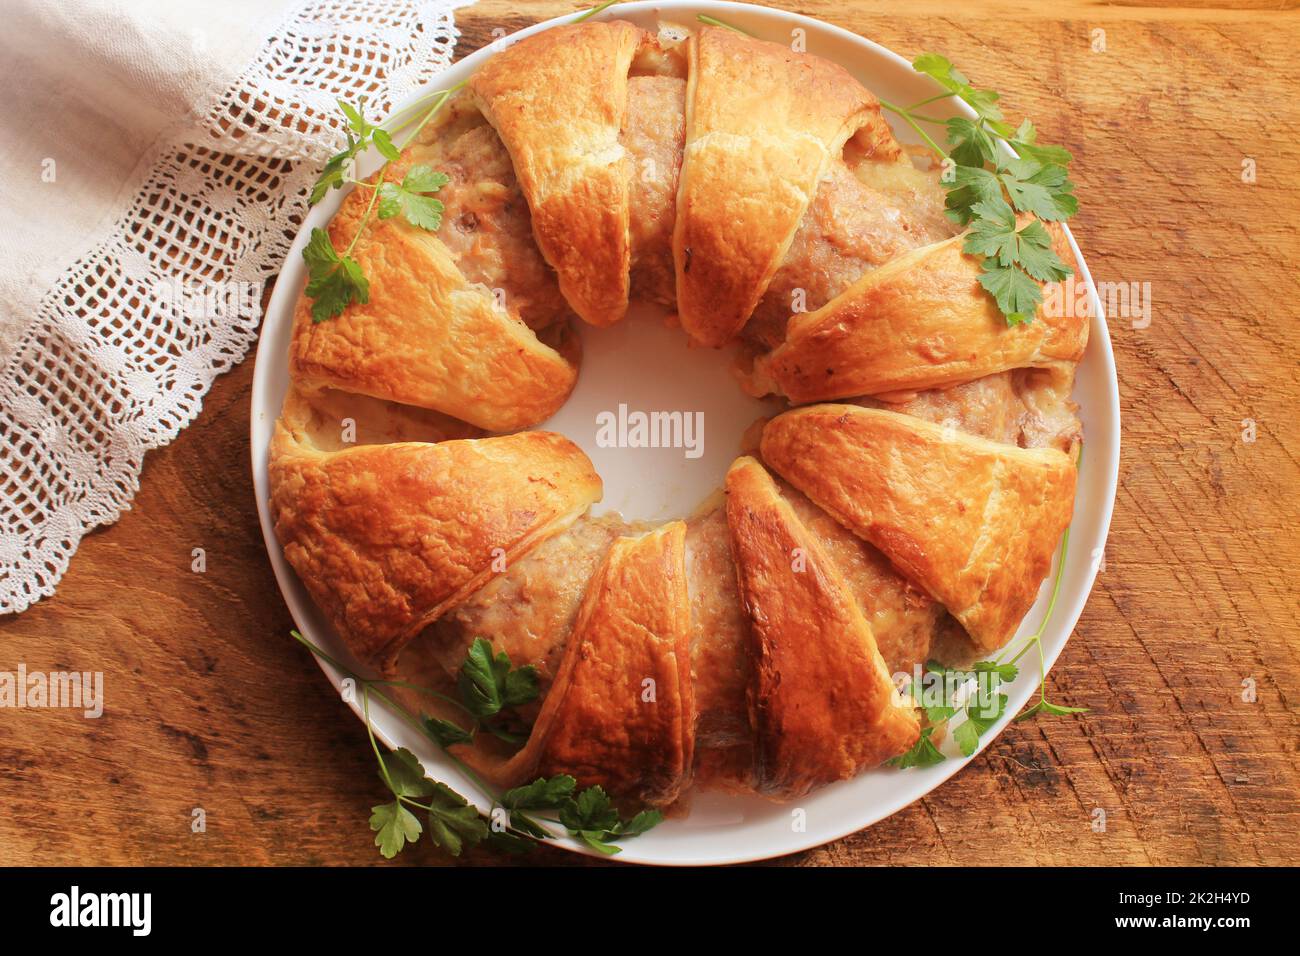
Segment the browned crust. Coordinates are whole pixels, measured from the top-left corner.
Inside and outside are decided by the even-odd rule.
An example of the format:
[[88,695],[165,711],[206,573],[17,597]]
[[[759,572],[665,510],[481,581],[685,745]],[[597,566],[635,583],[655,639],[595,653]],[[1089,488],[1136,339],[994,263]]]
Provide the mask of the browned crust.
[[[504,760],[471,746],[460,746],[456,755],[497,786],[516,786],[539,775],[572,774],[584,786],[598,784],[616,798],[633,804],[663,806],[673,803],[690,783],[694,746],[695,703],[689,656],[689,601],[686,582],[684,522],[674,521],[639,538],[625,537],[616,541],[589,585],[553,685],[523,750]],[[647,678],[654,681],[654,701],[645,700]]]
[[494,558],[504,552],[507,562],[574,520],[601,496],[601,482],[585,455],[570,440],[549,431],[430,444],[414,442],[360,446],[336,452],[318,452],[292,421],[278,421],[270,457],[271,511],[285,557],[358,661],[388,672],[405,642],[489,578]]
[[761,443],[762,456],[769,465],[847,527],[883,552],[900,572],[948,608],[982,649],[997,648],[1009,640],[1033,603],[1050,567],[1057,541],[1071,520],[1077,471],[1068,456],[1053,448],[1024,449],[982,439],[907,415],[846,405],[815,405],[785,413],[767,424]]
[[756,40],[726,29],[705,27],[690,39],[685,152],[679,185],[673,242],[678,307],[683,327],[694,341],[717,348],[729,340],[745,325],[781,262],[822,175],[849,137],[864,125],[884,124],[876,98],[839,66],[818,57],[793,52],[787,46]]
[[[489,289],[470,283],[459,270],[450,252],[437,236],[396,219],[371,221],[352,252],[371,284],[368,304],[352,303],[340,316],[320,323],[311,321],[311,301],[303,294],[297,302],[289,354],[290,374],[302,389],[313,391],[328,387],[439,411],[489,430],[507,431],[533,425],[553,415],[568,397],[577,379],[577,364],[541,342],[525,324],[497,306]],[[369,191],[354,190],[328,227],[335,249],[345,250],[364,214]]]
[[594,576],[578,614],[561,669],[562,686],[546,700],[556,708],[539,761],[542,775],[571,774],[583,785],[599,784],[615,796],[658,806],[673,803],[688,784],[693,759],[695,710],[689,651],[689,608],[685,564],[685,523],[675,521],[639,538],[622,538],[614,543],[601,570]]
[[782,497],[770,476],[756,460],[746,457],[736,460],[727,476],[727,512],[740,590],[750,622],[754,675],[750,690],[751,719],[756,737],[755,751],[757,790],[770,797],[789,799],[836,780],[846,779],[910,748],[920,735],[915,709],[898,693],[880,655],[871,630],[840,571]]
[[558,274],[561,290],[574,310],[589,323],[604,326],[621,319],[628,306],[630,257],[628,172],[619,136],[626,108],[628,71],[634,54],[646,35],[631,23],[615,21],[559,26],[521,41],[494,56],[472,77],[469,88],[512,157],[518,181],[531,209],[534,234],[541,252]]
[[[1051,316],[1041,305],[1034,321],[1010,328],[993,300],[977,282],[981,271],[977,258],[962,253],[964,235],[916,249],[867,274],[818,311],[794,316],[788,327],[786,341],[762,364],[783,393],[796,403],[948,386],[1005,370],[1081,359],[1087,343],[1088,316]],[[1057,255],[1077,272],[1077,265],[1060,225],[1047,223]]]

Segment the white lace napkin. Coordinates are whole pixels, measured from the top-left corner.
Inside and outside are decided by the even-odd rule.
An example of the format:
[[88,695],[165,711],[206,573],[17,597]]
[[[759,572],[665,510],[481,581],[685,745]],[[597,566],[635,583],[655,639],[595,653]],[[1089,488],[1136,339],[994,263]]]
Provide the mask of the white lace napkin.
[[344,139],[336,99],[367,97],[367,114],[381,116],[449,63],[457,36],[451,11],[465,0],[184,0],[7,0],[0,38],[0,76],[5,77],[5,109],[0,111],[0,491],[0,613],[17,612],[53,592],[83,534],[130,507],[146,450],[164,445],[194,418],[214,377],[240,361],[258,332],[263,284],[276,274],[304,213],[306,193],[322,162]]

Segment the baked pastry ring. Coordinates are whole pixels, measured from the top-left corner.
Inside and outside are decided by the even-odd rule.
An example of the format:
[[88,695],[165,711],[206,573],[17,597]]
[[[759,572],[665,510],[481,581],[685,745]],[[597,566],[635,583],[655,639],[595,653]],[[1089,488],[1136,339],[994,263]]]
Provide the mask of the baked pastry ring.
[[[271,445],[271,508],[286,557],[358,661],[387,675],[400,671],[402,650],[420,648],[452,678],[466,645],[485,636],[517,666],[536,665],[543,694],[526,745],[513,751],[490,739],[456,747],[457,757],[502,787],[562,772],[635,804],[673,805],[695,784],[789,800],[903,753],[920,735],[919,715],[890,677],[936,655],[973,656],[1007,642],[1033,601],[1072,509],[1079,424],[1067,395],[1087,339],[1087,316],[1038,316],[1009,328],[977,284],[978,267],[945,217],[936,175],[916,168],[893,137],[873,95],[835,64],[723,29],[703,28],[683,42],[616,21],[554,27],[496,53],[386,174],[396,178],[417,161],[449,170],[442,232],[428,233],[389,219],[357,232],[363,202],[349,196],[329,228],[336,247],[350,242],[371,282],[370,301],[322,324],[299,302],[290,353],[291,390]],[[601,493],[600,479],[576,445],[552,432],[517,432],[553,414],[573,387],[579,354],[567,328],[569,311],[596,327],[622,320],[632,294],[675,307],[686,334],[698,345],[739,344],[747,389],[800,402],[844,400],[792,409],[764,424],[758,446],[732,464],[722,498],[688,518],[651,528],[585,514]],[[360,396],[366,443],[397,435],[394,444],[345,445],[321,430],[345,409],[348,395]],[[1048,224],[1058,256],[1073,262],[1061,228]]]

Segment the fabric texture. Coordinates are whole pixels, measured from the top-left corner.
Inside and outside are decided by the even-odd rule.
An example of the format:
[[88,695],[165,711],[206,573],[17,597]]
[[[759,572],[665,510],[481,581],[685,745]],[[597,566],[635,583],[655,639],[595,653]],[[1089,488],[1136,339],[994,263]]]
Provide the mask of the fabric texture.
[[145,452],[168,442],[195,417],[214,378],[240,361],[258,334],[264,284],[276,275],[306,211],[306,197],[322,163],[344,141],[343,122],[335,100],[365,100],[368,117],[382,116],[450,64],[457,36],[452,11],[464,0],[225,0],[220,4],[163,0],[62,0],[10,0],[0,36],[0,73],[7,81],[6,111],[0,111],[0,252],[6,267],[0,271],[0,613],[18,612],[53,592],[85,532],[115,520],[135,495]]

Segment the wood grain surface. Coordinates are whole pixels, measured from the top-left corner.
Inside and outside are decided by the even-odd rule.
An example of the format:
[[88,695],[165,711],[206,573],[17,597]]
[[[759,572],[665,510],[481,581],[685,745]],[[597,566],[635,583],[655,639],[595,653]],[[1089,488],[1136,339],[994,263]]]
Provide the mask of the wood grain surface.
[[[1097,281],[1150,283],[1151,322],[1111,317],[1123,410],[1122,477],[1105,565],[1075,633],[1048,681],[1055,701],[1091,708],[1087,715],[1014,724],[953,780],[892,818],[838,843],[781,860],[792,864],[1300,864],[1300,540],[1300,330],[1299,149],[1300,17],[1293,2],[1114,4],[855,0],[787,4],[910,55],[943,51],[979,84],[999,88],[1011,113],[1033,117],[1046,139],[1069,145],[1084,206],[1073,226]],[[365,820],[382,793],[363,730],[287,632],[292,624],[272,578],[256,517],[248,460],[251,359],[214,385],[201,416],[172,446],[150,454],[132,512],[84,540],[56,596],[0,623],[0,670],[103,670],[107,709],[98,721],[60,710],[0,710],[0,864],[381,863]],[[506,31],[577,8],[569,4],[490,1],[459,11],[462,56]],[[588,865],[562,850],[539,850],[536,863]],[[424,844],[398,862],[440,864],[447,860]],[[207,573],[190,571],[195,547],[206,549]],[[190,832],[195,807],[206,811],[206,833]],[[503,862],[476,850],[464,864]],[[1242,182],[1245,159],[1254,160],[1256,182]]]

